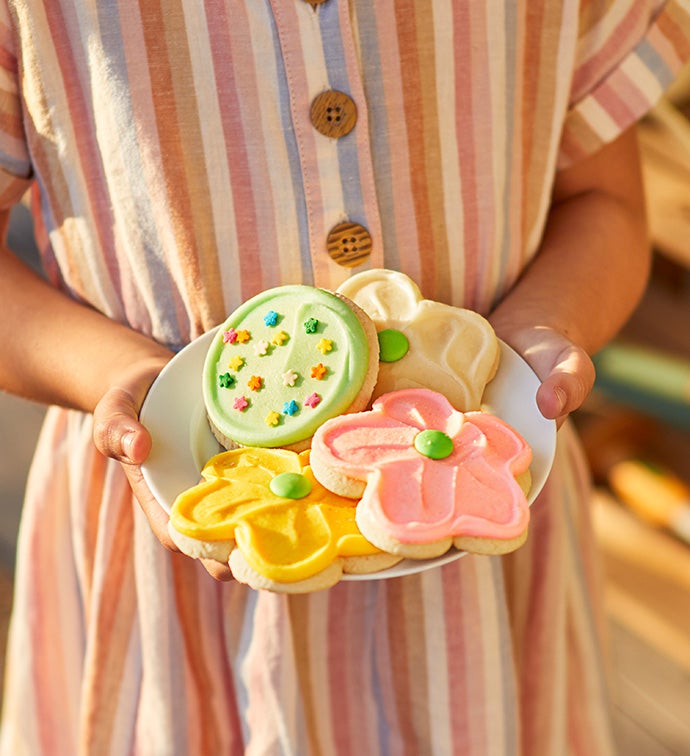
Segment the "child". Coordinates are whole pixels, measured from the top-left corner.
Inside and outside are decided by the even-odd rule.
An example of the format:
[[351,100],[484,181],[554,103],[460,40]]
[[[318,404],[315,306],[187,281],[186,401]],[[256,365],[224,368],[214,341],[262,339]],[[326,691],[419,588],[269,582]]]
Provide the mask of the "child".
[[[680,0],[477,2],[466,0],[259,0],[74,3],[70,0],[4,0],[0,6],[2,207],[8,210],[34,181],[47,284],[5,251],[0,254],[0,387],[51,404],[28,484],[20,541],[1,740],[3,754],[289,754],[606,754],[612,748],[600,651],[601,629],[585,472],[571,428],[562,424],[553,474],[534,508],[529,542],[510,558],[466,557],[449,565],[406,578],[344,583],[318,594],[288,597],[246,589],[217,564],[202,565],[175,552],[166,534],[166,516],[143,483],[140,468],[151,442],[136,416],[152,380],[175,352],[262,288],[300,281],[330,288],[364,266],[401,269],[418,283],[425,296],[489,314],[499,336],[523,353],[543,381],[537,398],[543,413],[561,422],[581,403],[594,382],[590,354],[615,334],[644,288],[648,261],[639,170],[632,124],[648,109],[690,51],[688,5]],[[356,223],[360,246],[354,268],[342,265],[342,224]]]

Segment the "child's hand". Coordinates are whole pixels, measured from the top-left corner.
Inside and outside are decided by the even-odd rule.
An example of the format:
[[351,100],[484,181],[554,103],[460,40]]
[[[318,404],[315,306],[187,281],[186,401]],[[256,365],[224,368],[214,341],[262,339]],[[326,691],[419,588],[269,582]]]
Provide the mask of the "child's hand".
[[[141,468],[151,449],[151,438],[149,432],[138,420],[139,411],[144,398],[152,382],[163,365],[155,363],[146,367],[142,367],[119,379],[102,397],[94,410],[94,442],[99,451],[106,456],[117,460],[121,463],[134,494],[142,508],[154,533],[163,546],[172,552],[179,552],[168,533],[168,516],[145,482]],[[219,580],[231,580],[232,576],[229,566],[212,560],[201,560],[209,574]]]
[[588,354],[565,336],[554,329],[544,326],[507,329],[497,334],[523,356],[542,382],[537,392],[537,403],[540,410],[546,418],[555,419],[559,427],[571,412],[581,406],[593,387],[595,376],[594,366]]

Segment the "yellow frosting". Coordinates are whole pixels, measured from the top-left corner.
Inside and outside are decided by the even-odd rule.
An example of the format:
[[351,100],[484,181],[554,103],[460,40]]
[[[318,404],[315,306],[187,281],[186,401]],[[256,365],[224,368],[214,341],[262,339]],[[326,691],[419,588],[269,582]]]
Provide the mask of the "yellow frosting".
[[[315,575],[339,558],[371,555],[382,553],[362,536],[355,522],[356,502],[329,492],[315,479],[308,464],[308,451],[301,454],[281,449],[243,448],[224,452],[212,458],[202,470],[203,481],[179,495],[171,510],[171,525],[186,536],[206,541],[233,540],[251,567],[266,578],[278,582],[295,582]],[[297,473],[305,476],[311,487],[310,493],[303,498],[291,499],[274,494],[270,489],[271,479],[282,473]]]

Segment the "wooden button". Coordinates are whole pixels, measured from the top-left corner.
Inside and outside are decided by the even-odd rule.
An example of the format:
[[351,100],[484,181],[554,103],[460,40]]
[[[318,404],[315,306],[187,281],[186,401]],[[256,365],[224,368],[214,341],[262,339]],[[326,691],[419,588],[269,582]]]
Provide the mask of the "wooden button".
[[330,256],[335,262],[344,267],[354,267],[361,264],[369,257],[372,247],[372,239],[366,228],[358,224],[347,222],[336,225],[327,236],[327,249]]
[[357,119],[357,111],[354,101],[345,93],[335,90],[328,90],[320,94],[313,100],[310,110],[310,116],[313,126],[321,133],[328,137],[337,138],[347,135],[354,127]]

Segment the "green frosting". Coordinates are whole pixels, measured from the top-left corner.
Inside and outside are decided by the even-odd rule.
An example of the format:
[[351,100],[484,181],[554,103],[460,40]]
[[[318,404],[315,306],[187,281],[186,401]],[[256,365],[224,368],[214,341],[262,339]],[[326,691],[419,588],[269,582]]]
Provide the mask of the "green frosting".
[[[350,406],[362,387],[369,365],[369,346],[365,330],[350,306],[335,294],[315,287],[296,285],[270,289],[245,302],[219,328],[211,343],[203,369],[203,393],[206,410],[210,420],[220,433],[244,446],[281,447],[308,439],[328,418],[344,413]],[[234,384],[224,388],[218,378],[228,373],[236,379]],[[284,406],[294,400],[300,409],[292,415],[283,413]],[[247,383],[251,377],[261,377],[261,390],[253,390]],[[269,311],[277,313],[277,326],[267,325],[265,318]],[[242,412],[234,408],[234,401],[243,397],[249,402]],[[305,332],[305,323],[311,320],[319,322],[315,333]],[[315,393],[321,398],[316,406],[305,405],[305,400]]]
[[394,329],[384,329],[378,332],[378,337],[380,352],[379,360],[383,362],[395,362],[403,358],[407,353],[409,349],[409,342],[405,334],[398,330]]
[[270,480],[269,487],[272,493],[282,498],[293,499],[300,499],[309,495],[312,489],[312,485],[309,479],[301,473],[285,472],[277,475]]
[[423,456],[433,459],[444,459],[450,456],[453,451],[453,442],[451,438],[442,431],[434,430],[425,430],[418,433],[414,440],[415,449]]

